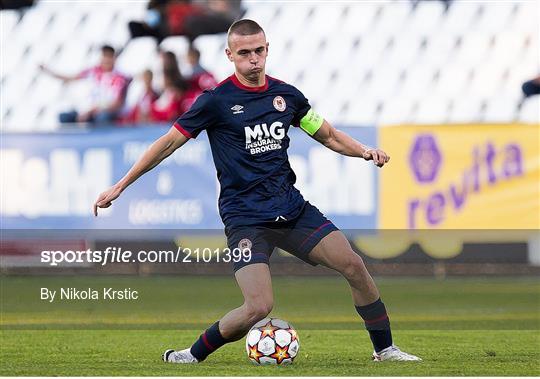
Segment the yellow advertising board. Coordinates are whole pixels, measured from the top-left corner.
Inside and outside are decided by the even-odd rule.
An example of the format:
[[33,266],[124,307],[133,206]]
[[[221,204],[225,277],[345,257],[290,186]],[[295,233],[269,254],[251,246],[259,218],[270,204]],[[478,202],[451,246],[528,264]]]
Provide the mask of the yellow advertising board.
[[540,229],[540,175],[539,126],[532,124],[483,124],[479,125],[390,126],[381,128],[379,146],[390,154],[392,161],[380,171],[379,228],[386,229]]

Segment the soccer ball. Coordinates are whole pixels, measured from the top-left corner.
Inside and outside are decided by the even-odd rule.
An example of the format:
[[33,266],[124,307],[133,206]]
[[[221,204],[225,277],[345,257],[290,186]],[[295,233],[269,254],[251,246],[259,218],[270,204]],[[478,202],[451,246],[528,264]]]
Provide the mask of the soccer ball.
[[299,349],[299,342],[298,335],[292,325],[285,321],[275,318],[265,318],[254,325],[248,333],[246,339],[246,351],[251,362],[258,365],[284,365],[291,364],[298,353]]

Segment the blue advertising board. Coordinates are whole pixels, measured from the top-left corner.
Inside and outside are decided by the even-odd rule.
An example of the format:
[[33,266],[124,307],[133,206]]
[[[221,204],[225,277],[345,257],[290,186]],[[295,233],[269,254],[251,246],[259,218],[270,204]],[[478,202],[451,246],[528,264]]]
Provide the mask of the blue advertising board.
[[[92,215],[92,205],[99,194],[121,178],[155,139],[167,132],[169,126],[153,126],[132,128],[108,128],[88,130],[59,131],[54,133],[2,134],[0,173],[2,186],[1,216],[3,229],[222,229],[217,207],[219,187],[208,141],[205,132],[198,138],[190,141],[159,165],[130,186],[109,209],[102,210],[97,218]],[[372,229],[377,227],[377,175],[375,166],[358,159],[344,157],[329,150],[295,128],[289,131],[292,143],[289,152],[291,164],[298,177],[297,185],[307,199],[319,208],[340,227],[347,229]],[[366,144],[376,145],[376,128],[346,128],[346,132]]]

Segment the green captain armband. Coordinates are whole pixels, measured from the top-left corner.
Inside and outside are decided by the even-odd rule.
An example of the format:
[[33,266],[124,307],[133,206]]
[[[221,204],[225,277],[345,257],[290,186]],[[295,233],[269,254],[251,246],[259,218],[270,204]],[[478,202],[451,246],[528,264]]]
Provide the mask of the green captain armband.
[[300,127],[312,137],[319,129],[322,125],[324,120],[323,117],[317,114],[311,108],[304,117],[300,121]]

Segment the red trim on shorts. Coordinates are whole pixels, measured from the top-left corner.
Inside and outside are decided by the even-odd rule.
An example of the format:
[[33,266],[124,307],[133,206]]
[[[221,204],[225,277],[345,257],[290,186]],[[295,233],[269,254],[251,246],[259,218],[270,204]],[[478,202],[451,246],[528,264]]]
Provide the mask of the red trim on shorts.
[[322,229],[327,226],[332,224],[331,221],[327,221],[320,226],[307,237],[304,240],[300,246],[300,248],[314,235]]
[[186,130],[177,122],[176,121],[173,125],[174,127],[186,137],[189,138],[193,138],[192,134],[190,133]]

